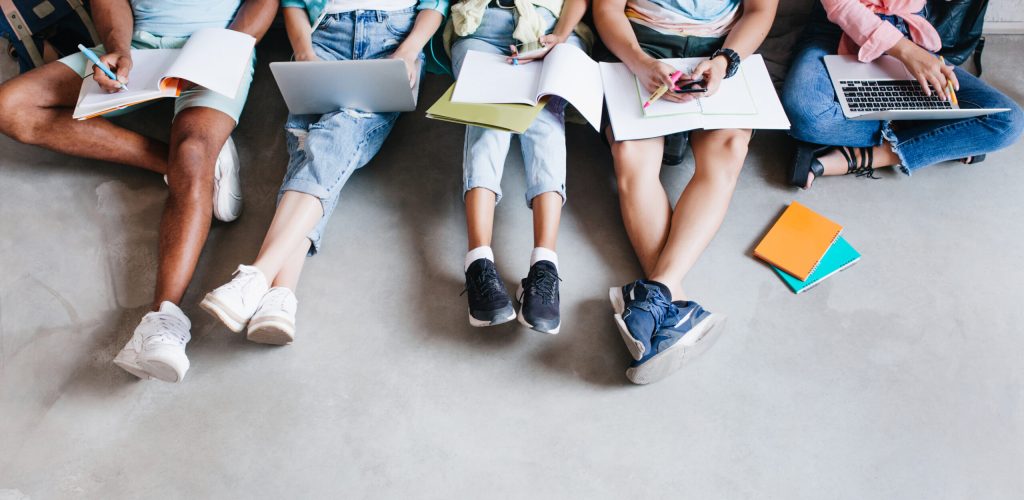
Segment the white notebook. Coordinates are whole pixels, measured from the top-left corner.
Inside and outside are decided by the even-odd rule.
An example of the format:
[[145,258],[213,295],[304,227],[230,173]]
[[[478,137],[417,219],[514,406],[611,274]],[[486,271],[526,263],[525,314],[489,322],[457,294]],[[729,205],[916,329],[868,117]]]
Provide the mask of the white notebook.
[[562,43],[555,46],[543,60],[519,65],[508,64],[507,56],[476,51],[468,51],[452,96],[452,102],[471,103],[504,104],[513,103],[535,105],[545,96],[552,95],[558,96],[571,103],[596,130],[601,126],[603,91],[600,66],[576,46]]
[[82,120],[151,100],[179,95],[181,89],[188,81],[231,98],[236,96],[244,74],[249,67],[256,39],[247,34],[227,29],[208,28],[196,31],[181,49],[132,49],[133,66],[128,78],[127,90],[111,93],[102,90],[91,75],[84,79],[73,117]]
[[[658,106],[654,112],[665,114],[646,116],[641,105],[648,96],[642,96],[636,78],[623,63],[600,63],[600,67],[611,126],[615,140],[630,140],[656,137],[697,129],[788,129],[790,124],[760,54],[755,54],[743,60],[740,70],[744,79],[732,82],[728,79],[713,97],[683,104],[657,102],[650,107]],[[682,65],[703,59],[670,60]]]

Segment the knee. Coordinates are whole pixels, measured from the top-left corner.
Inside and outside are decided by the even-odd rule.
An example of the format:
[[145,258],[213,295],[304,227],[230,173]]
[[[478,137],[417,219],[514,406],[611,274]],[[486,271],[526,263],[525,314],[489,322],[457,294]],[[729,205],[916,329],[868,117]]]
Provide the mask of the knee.
[[1007,112],[990,115],[990,119],[997,124],[996,128],[998,136],[996,140],[995,149],[1000,149],[1014,145],[1024,132],[1024,112],[1019,105],[1012,101],[1006,106],[1011,109]]
[[208,139],[200,136],[190,136],[180,139],[174,146],[172,153],[172,159],[168,172],[168,183],[172,196],[198,197],[204,196],[212,190],[215,166],[219,148]]
[[627,196],[639,186],[653,180],[659,183],[660,161],[645,164],[643,160],[650,151],[645,151],[645,146],[637,141],[616,141],[611,144],[612,154],[615,161],[615,174],[620,196]]
[[695,149],[697,168],[694,174],[716,182],[735,184],[742,170],[748,151],[750,132],[736,130],[721,130],[702,147]]
[[29,112],[33,99],[22,89],[20,85],[8,83],[0,86],[0,132],[19,142],[29,144],[37,143],[38,134],[43,132],[38,125],[33,113]]

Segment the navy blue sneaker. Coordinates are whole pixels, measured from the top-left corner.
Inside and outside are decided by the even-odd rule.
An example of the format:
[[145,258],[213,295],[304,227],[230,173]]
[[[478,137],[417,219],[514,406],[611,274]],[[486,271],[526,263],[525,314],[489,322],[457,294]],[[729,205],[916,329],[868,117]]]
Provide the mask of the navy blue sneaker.
[[639,360],[647,353],[651,351],[651,339],[662,325],[665,318],[677,313],[675,305],[670,302],[670,293],[665,285],[652,281],[638,280],[619,288],[610,288],[609,296],[615,313],[614,317],[622,338],[634,359]]
[[518,318],[521,324],[541,333],[556,334],[560,331],[559,292],[559,278],[556,267],[551,261],[541,260],[531,266],[528,276],[522,280],[517,293],[517,298],[521,305]]
[[498,275],[494,262],[488,259],[481,258],[471,263],[466,273],[466,287],[463,293],[468,293],[469,313],[469,323],[475,327],[483,327],[505,323],[516,319],[516,313],[511,300],[508,295],[504,284]]
[[634,361],[626,371],[627,379],[636,384],[648,384],[662,379],[675,372],[687,361],[699,355],[712,345],[724,328],[725,316],[705,310],[697,303],[692,301],[686,302],[680,301],[672,303],[676,306],[674,313],[666,317],[663,325],[653,336],[650,343],[651,349],[640,360]]

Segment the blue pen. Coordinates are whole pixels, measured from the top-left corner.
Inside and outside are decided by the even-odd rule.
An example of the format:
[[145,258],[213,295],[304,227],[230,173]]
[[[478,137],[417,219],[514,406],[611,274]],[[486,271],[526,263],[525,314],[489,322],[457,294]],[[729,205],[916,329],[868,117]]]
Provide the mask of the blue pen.
[[98,56],[93,51],[79,43],[78,48],[82,53],[87,58],[105,74],[109,78],[117,82],[120,89],[127,90],[127,86],[118,80],[117,76],[112,72],[108,66],[101,62]]

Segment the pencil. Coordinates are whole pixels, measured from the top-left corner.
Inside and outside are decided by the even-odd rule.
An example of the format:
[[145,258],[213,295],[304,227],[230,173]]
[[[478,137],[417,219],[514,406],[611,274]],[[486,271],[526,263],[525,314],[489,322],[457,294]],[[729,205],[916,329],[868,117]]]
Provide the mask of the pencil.
[[[949,78],[947,78],[946,85],[946,91],[950,98],[950,100],[954,105],[958,106],[958,100],[955,93],[952,82]],[[943,56],[940,56],[940,60],[944,66],[945,64],[945,60]]]

